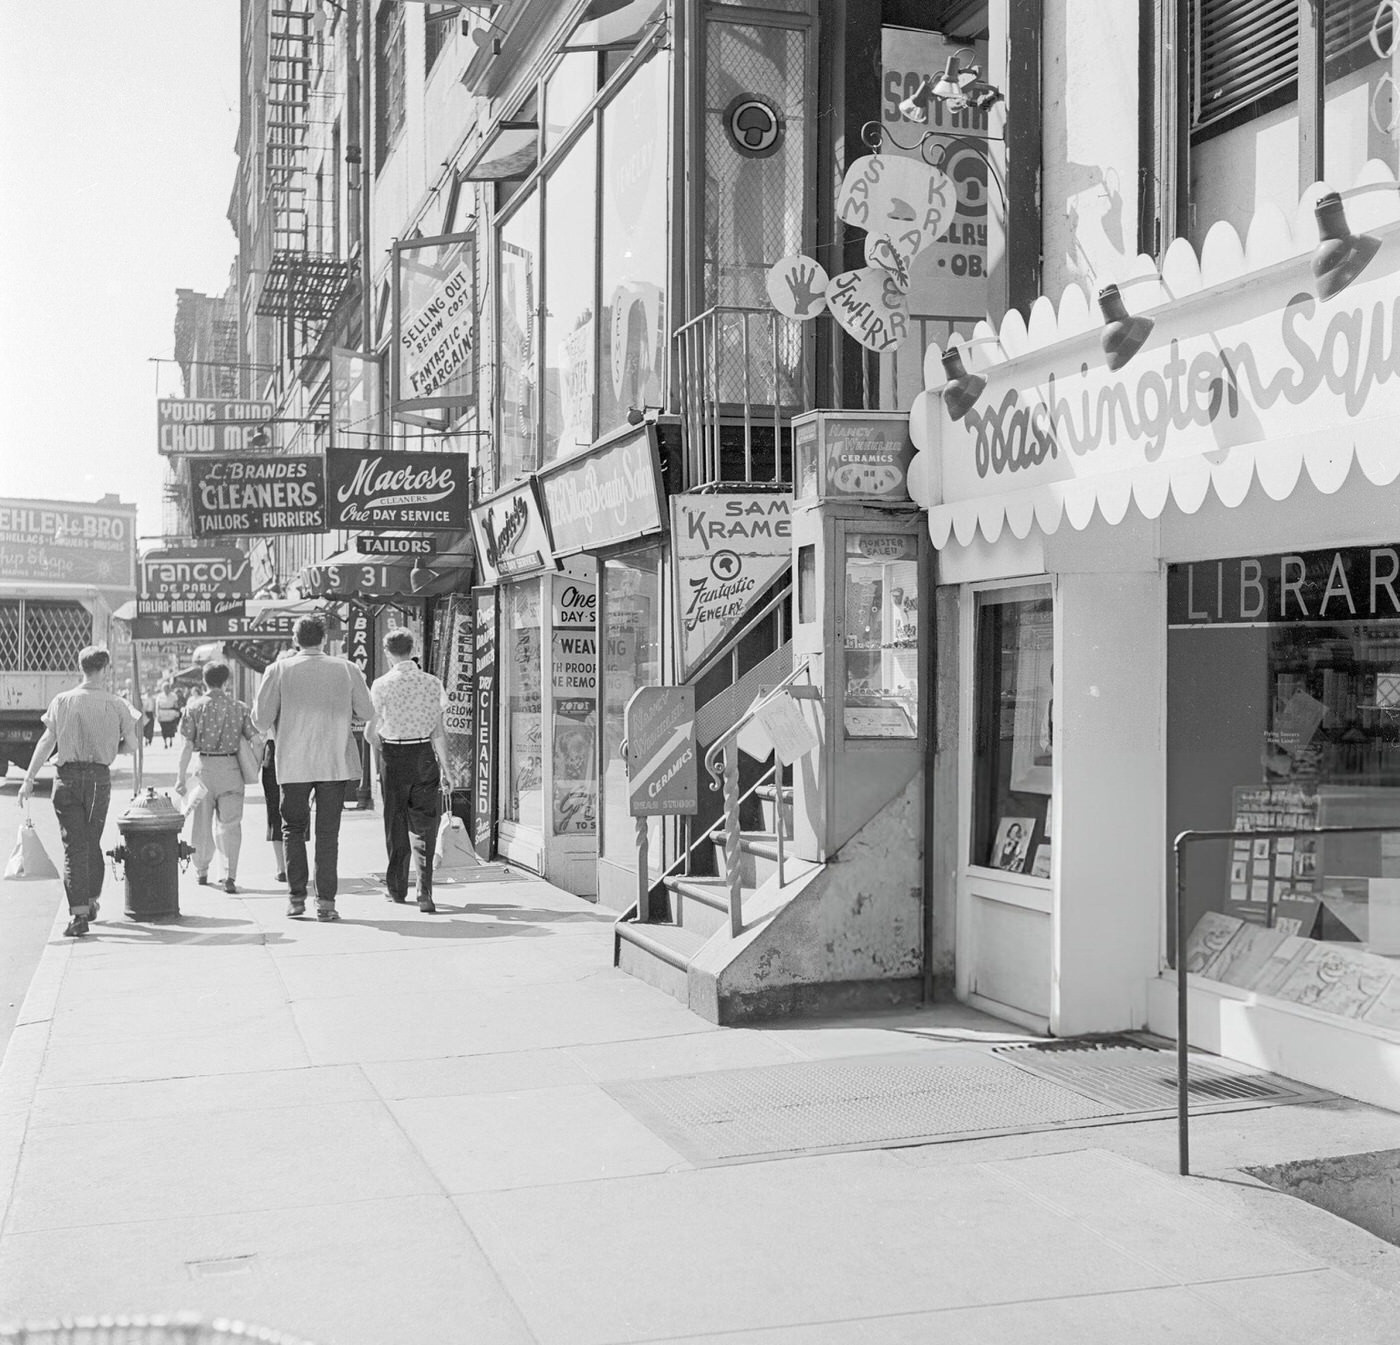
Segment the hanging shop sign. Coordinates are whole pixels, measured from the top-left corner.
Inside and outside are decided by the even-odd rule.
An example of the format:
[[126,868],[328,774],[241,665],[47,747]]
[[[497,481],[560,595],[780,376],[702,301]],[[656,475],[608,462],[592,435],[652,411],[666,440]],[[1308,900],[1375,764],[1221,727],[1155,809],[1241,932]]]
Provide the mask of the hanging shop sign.
[[277,413],[271,401],[162,398],[157,403],[158,453],[164,456],[174,456],[256,451],[253,438]]
[[140,592],[143,599],[190,599],[247,598],[253,594],[251,558],[238,546],[222,545],[191,550],[181,549],[158,549],[144,553],[140,558]]
[[364,674],[369,675],[371,666],[374,624],[373,614],[367,606],[358,602],[350,602],[345,625],[345,657]]
[[231,613],[212,613],[203,615],[137,615],[131,622],[132,638],[138,641],[194,638],[208,640],[231,636],[250,635],[254,630],[254,618],[245,614]]
[[439,596],[466,588],[472,562],[470,553],[458,551],[423,558],[387,557],[364,555],[353,550],[334,554],[313,565],[304,566],[298,576],[297,585],[303,596],[346,600],[359,599],[385,600],[399,598],[412,599]]
[[448,751],[449,783],[453,789],[472,790],[474,781],[473,731],[475,716],[474,686],[475,660],[475,602],[469,595],[455,595],[449,599],[443,630],[445,653],[442,668],[444,687],[448,702],[443,714],[443,722]]
[[496,583],[500,577],[530,572],[553,564],[553,553],[544,517],[536,492],[535,484],[532,479],[501,494],[472,510],[471,520],[481,576],[485,582]]
[[745,492],[729,494],[684,495],[671,497],[671,530],[678,612],[681,623],[681,673],[687,678],[762,597],[772,583],[791,563],[791,496],[769,493]]
[[465,454],[336,449],[325,456],[331,528],[360,527],[438,531],[462,530],[467,526],[470,458]]
[[393,244],[393,327],[391,345],[391,394],[394,412],[442,408],[462,409],[476,403],[478,311],[475,275],[475,234],[466,233],[414,239]]
[[872,413],[814,412],[794,419],[796,500],[827,499],[861,500],[881,503],[902,502],[909,500],[907,474],[914,453],[907,417],[899,413]]
[[0,580],[92,586],[101,589],[133,591],[136,586],[136,506],[94,505],[49,500],[0,499]]
[[661,531],[664,524],[663,498],[653,426],[645,425],[603,442],[583,454],[574,456],[538,474],[538,482],[556,556],[605,547]]
[[473,773],[473,839],[478,856],[489,856],[494,850],[494,789],[496,652],[496,596],[493,590],[474,594],[475,732],[475,767]]
[[324,532],[328,530],[323,456],[245,457],[190,461],[191,524],[194,537],[289,535]]
[[692,685],[641,688],[631,696],[624,713],[628,783],[629,813],[633,817],[661,814],[695,815],[697,808],[697,786],[698,770],[695,722],[695,690]]
[[1169,565],[1167,571],[1168,618],[1170,627],[1242,627],[1280,624],[1372,622],[1400,618],[1400,544],[1244,557]]
[[137,616],[241,616],[246,614],[245,600],[240,598],[176,597],[137,597]]
[[356,551],[368,556],[425,556],[433,554],[436,548],[432,538],[419,536],[411,537],[362,534],[354,539]]

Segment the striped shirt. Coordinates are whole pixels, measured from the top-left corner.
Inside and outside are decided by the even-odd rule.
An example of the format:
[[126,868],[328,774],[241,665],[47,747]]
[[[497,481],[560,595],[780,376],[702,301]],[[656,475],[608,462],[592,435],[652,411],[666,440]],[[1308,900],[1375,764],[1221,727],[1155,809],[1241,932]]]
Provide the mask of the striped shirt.
[[120,750],[124,736],[136,724],[136,716],[129,704],[117,695],[100,689],[80,686],[56,696],[43,717],[43,722],[56,735],[58,743],[56,760],[59,765],[81,762],[110,765]]
[[220,687],[208,691],[188,705],[181,720],[180,731],[198,753],[210,755],[231,755],[237,753],[240,737],[253,738],[254,732],[248,707]]

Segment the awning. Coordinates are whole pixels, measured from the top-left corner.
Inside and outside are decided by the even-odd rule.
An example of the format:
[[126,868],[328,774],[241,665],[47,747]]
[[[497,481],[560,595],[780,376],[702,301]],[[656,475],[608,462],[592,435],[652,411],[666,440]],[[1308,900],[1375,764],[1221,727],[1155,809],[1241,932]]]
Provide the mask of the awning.
[[286,598],[282,599],[251,599],[246,602],[246,614],[253,619],[253,630],[259,634],[265,633],[280,638],[289,638],[297,620],[304,616],[315,615],[327,621],[328,634],[332,633],[331,626],[336,620],[334,612],[328,609],[324,600],[305,598]]
[[421,598],[468,590],[471,584],[473,555],[467,550],[422,557],[393,557],[365,555],[352,549],[333,554],[317,564],[304,567],[296,581],[304,596],[343,601],[355,599],[384,600]]
[[538,160],[538,122],[533,120],[501,121],[488,133],[484,142],[458,174],[459,181],[502,181],[522,179],[532,172]]
[[1101,342],[1103,320],[1076,284],[1056,304],[1038,298],[1027,322],[1012,310],[996,330],[983,322],[962,352],[966,370],[985,381],[969,411],[955,423],[947,412],[942,350],[931,345],[924,359],[925,386],[911,412],[911,436],[919,450],[909,472],[911,495],[928,509],[932,543],[996,541],[1007,527],[1019,539],[1035,527],[1051,535],[1066,521],[1082,531],[1096,515],[1115,526],[1130,509],[1155,520],[1171,498],[1184,513],[1195,514],[1211,491],[1226,508],[1238,507],[1256,484],[1268,499],[1284,500],[1305,476],[1324,495],[1336,492],[1354,469],[1378,487],[1400,479],[1400,389],[1396,295],[1400,290],[1400,196],[1387,169],[1372,163],[1346,204],[1353,232],[1370,234],[1383,245],[1348,287],[1324,301],[1315,297],[1310,258],[1318,237],[1313,208],[1321,183],[1306,195],[1292,226],[1272,207],[1257,214],[1244,244],[1228,223],[1213,225],[1198,256],[1184,239],[1171,243],[1159,273],[1145,256],[1120,288],[1129,312],[1153,320],[1146,342],[1116,371],[1108,370]]
[[663,6],[663,0],[591,0],[573,31],[562,46],[565,51],[592,50],[632,46]]

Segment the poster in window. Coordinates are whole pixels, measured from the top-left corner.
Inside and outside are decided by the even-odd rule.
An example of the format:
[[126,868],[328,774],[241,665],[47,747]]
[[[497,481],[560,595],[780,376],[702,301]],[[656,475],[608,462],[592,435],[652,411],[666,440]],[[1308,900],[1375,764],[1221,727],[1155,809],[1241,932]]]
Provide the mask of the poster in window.
[[555,835],[595,835],[597,827],[597,642],[595,629],[555,629],[552,638],[551,678],[553,693],[552,740],[552,830]]
[[1053,635],[1051,612],[1026,612],[1022,617],[1018,631],[1011,773],[1011,788],[1016,791],[1050,794],[1052,789]]
[[994,842],[991,860],[992,867],[1005,871],[1018,873],[1023,872],[1034,826],[1034,819],[1023,817],[1004,817],[999,822]]

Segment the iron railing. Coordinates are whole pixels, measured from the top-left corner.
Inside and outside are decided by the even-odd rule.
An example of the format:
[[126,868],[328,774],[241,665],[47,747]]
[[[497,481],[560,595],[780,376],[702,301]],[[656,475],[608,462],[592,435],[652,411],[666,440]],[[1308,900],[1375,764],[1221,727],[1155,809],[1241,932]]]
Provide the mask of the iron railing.
[[[739,789],[738,736],[763,706],[796,682],[798,678],[809,670],[809,661],[805,660],[766,694],[756,700],[738,720],[712,743],[705,755],[705,766],[714,784],[724,783],[724,846],[730,931],[732,938],[742,932],[742,916],[741,847],[739,813],[741,800]],[[775,753],[774,767],[754,785],[757,790],[771,775],[775,783],[775,829],[777,856],[777,873],[779,889],[785,885],[785,823],[782,779]]]
[[[685,462],[685,489],[693,489],[726,480],[782,480],[782,429],[792,415],[812,406],[810,338],[803,324],[770,308],[714,306],[677,328],[674,336]],[[731,427],[741,435],[743,470],[726,470],[722,458],[723,432]],[[755,470],[755,431],[766,437],[771,423],[773,450],[771,473],[761,477]]]

